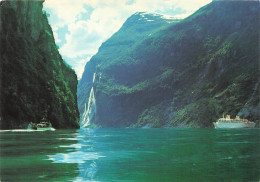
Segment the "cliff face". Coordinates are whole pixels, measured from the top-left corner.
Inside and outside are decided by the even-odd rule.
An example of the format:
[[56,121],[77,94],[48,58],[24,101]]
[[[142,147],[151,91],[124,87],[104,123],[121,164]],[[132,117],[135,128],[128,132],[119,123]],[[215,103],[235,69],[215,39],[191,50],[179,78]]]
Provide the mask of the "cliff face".
[[0,28],[1,44],[1,66],[2,70],[1,77],[1,128],[25,128],[29,122],[40,122],[42,118],[50,121],[55,128],[79,128],[79,113],[77,107],[76,93],[77,91],[77,78],[75,73],[62,59],[55,44],[52,30],[49,24],[46,16],[42,11],[42,7],[43,1],[1,1],[1,24]]
[[[152,27],[148,28],[146,36],[139,31],[146,27],[137,20],[130,22],[134,25],[128,27],[129,19],[120,30],[101,46],[98,53],[87,64],[78,88],[79,92],[78,98],[85,99],[86,108],[94,107],[94,115],[84,115],[91,119],[89,123],[103,127],[161,127],[165,126],[174,127],[213,127],[212,123],[223,114],[240,115],[259,123],[259,67],[258,63],[259,59],[259,2],[230,2],[216,1],[202,8],[189,17],[177,23],[161,26],[156,30]],[[78,106],[82,115],[88,111],[82,104]],[[94,102],[89,102],[91,88],[95,97]],[[128,41],[133,36],[134,41]],[[144,19],[148,23],[150,18]],[[139,39],[137,35],[143,35]],[[162,22],[158,19],[156,21]]]

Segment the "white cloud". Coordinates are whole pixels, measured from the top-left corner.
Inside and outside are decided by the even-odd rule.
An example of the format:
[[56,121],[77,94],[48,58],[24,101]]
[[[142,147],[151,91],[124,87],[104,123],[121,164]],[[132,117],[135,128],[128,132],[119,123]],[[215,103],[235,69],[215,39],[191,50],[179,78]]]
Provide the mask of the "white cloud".
[[120,11],[115,11],[115,9],[110,7],[103,8],[97,8],[91,15],[89,20],[83,21],[83,20],[72,23],[68,25],[69,29],[69,34],[66,35],[66,44],[60,48],[60,53],[70,58],[74,58],[79,56],[91,54],[95,54],[98,50],[99,46],[115,32],[121,27],[124,20],[120,20],[123,18],[125,19],[128,17],[122,17]]
[[178,1],[180,0],[175,0],[176,2],[176,3],[175,7],[184,9],[185,10],[189,13],[193,12],[203,6],[211,2],[213,0],[184,0]]
[[53,35],[56,43],[60,43],[61,41],[58,37],[58,33],[54,31],[53,30]]
[[60,21],[56,22],[56,26],[61,27],[68,24],[72,23],[76,21],[78,15],[86,12],[86,9],[84,7],[84,6],[86,3],[86,1],[84,0],[45,0],[44,5],[45,7],[53,10],[53,12],[52,12],[59,20]]
[[83,74],[86,63],[90,60],[91,57],[87,57],[86,59],[82,59],[78,61],[76,66],[72,68],[76,71],[76,72],[78,76],[78,80],[81,79],[82,75]]
[[73,23],[68,25],[69,32],[70,33],[66,35],[66,44],[59,49],[60,53],[65,56],[71,58],[75,58],[84,55],[91,54],[95,54],[97,49],[96,48],[98,45],[100,41],[100,34],[91,27],[93,27],[92,22],[86,21],[79,21],[75,23]]

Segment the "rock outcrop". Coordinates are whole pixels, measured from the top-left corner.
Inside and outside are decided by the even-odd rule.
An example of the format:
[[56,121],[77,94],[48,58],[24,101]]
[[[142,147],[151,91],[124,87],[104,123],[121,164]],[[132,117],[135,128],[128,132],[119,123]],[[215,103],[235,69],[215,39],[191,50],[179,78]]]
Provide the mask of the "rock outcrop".
[[55,128],[79,128],[79,113],[77,107],[77,100],[76,96],[77,88],[77,78],[75,72],[63,60],[59,53],[55,44],[52,30],[48,22],[46,15],[42,10],[43,6],[43,1],[31,1],[1,1],[0,14],[1,20],[0,25],[1,47],[1,128],[26,128],[29,122],[40,122],[42,119],[50,121]]

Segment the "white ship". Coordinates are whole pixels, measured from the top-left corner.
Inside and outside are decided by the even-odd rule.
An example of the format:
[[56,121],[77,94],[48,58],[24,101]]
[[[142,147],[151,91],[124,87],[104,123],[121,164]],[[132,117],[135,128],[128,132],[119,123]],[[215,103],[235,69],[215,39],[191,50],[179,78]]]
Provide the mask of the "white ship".
[[213,123],[216,129],[217,128],[251,128],[255,127],[255,123],[247,120],[248,119],[242,119],[238,116],[237,115],[235,119],[231,119],[230,116],[231,115],[227,115],[224,119],[224,117],[217,120],[217,121]]

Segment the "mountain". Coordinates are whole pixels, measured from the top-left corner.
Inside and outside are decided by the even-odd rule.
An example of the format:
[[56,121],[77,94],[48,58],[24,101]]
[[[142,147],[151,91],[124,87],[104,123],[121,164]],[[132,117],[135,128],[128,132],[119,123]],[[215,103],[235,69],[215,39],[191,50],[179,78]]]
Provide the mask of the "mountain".
[[[203,7],[186,19],[167,24],[162,24],[166,21],[158,17],[153,21],[149,21],[152,15],[145,19],[146,14],[140,13],[135,14],[128,19],[119,31],[103,44],[96,55],[86,64],[83,76],[78,85],[78,97],[82,126],[111,127],[213,127],[213,122],[223,114],[239,115],[255,121],[259,127],[259,65],[259,3],[255,1],[232,1],[228,2],[222,1],[214,1]],[[155,26],[146,26],[152,22]]]
[[[125,59],[125,63],[130,62],[132,58],[128,54],[132,52],[129,50],[134,50],[139,43],[152,35],[162,29],[170,25],[180,21],[181,20],[175,19],[171,19],[165,18],[161,15],[157,14],[149,14],[144,12],[140,12],[136,13],[129,18],[127,20],[123,25],[120,30],[116,33],[107,41],[103,43],[99,50],[98,54],[93,57],[87,64],[81,80],[78,85],[78,105],[81,115],[81,121],[85,110],[85,114],[88,107],[89,97],[93,83],[93,76],[96,69],[100,66],[97,65],[95,60],[102,60],[102,62],[108,65],[110,64],[117,65],[118,61],[119,55],[123,57],[120,59]],[[97,76],[101,78],[102,72],[100,71]],[[103,78],[108,75],[103,74]],[[130,79],[125,79],[126,81],[130,81]],[[123,70],[117,70],[120,71],[125,71]],[[135,68],[138,69],[138,67]]]
[[55,44],[52,30],[49,24],[45,13],[42,12],[43,5],[43,1],[1,1],[1,23],[0,27],[1,45],[1,129],[16,128],[27,128],[28,122],[39,122],[43,119],[51,122],[54,128],[79,128],[79,113],[77,107],[77,100],[76,96],[77,88],[77,78],[75,72],[63,60],[59,53]]

